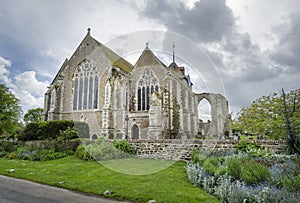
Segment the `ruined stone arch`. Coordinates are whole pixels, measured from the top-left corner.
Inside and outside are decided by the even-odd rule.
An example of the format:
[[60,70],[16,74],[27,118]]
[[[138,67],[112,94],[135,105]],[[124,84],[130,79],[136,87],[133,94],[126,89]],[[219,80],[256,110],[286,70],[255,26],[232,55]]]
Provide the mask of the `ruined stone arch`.
[[208,133],[207,135],[212,136],[219,136],[223,135],[226,131],[229,131],[229,124],[230,120],[229,119],[228,106],[228,102],[224,96],[219,94],[209,93],[204,93],[200,94],[195,94],[196,98],[196,103],[198,107],[200,103],[203,99],[205,99],[210,103],[211,107],[211,120],[209,128]]

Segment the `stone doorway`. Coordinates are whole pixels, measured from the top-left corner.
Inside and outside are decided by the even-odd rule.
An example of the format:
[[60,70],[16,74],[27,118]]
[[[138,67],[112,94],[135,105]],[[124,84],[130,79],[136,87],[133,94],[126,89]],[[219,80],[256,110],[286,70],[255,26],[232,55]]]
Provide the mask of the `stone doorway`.
[[131,130],[131,138],[134,139],[139,139],[139,127],[135,124],[134,124]]

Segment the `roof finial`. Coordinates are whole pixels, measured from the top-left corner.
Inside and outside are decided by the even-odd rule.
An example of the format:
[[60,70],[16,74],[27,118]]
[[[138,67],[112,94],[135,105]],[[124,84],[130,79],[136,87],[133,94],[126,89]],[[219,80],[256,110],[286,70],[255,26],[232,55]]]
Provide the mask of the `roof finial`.
[[147,41],[146,43],[146,49],[148,49],[148,47],[149,43]]
[[175,63],[175,42],[173,40],[173,63]]
[[91,30],[91,28],[88,28],[87,31],[88,33],[86,34],[90,34]]

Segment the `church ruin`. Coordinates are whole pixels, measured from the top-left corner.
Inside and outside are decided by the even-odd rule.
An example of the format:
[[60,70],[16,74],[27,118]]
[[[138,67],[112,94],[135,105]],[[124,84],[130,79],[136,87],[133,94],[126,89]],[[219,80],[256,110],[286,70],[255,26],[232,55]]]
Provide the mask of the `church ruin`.
[[[174,60],[167,66],[155,56],[147,44],[134,66],[117,54],[93,38],[89,28],[87,34],[70,59],[66,59],[45,94],[44,107],[45,120],[69,120],[80,121],[88,123],[90,130],[90,138],[95,139],[102,136],[112,139],[189,139],[201,134],[209,136],[219,137],[229,130],[230,121],[228,109],[228,102],[225,97],[219,94],[207,93],[196,93],[192,91],[193,85],[189,76],[185,72],[185,68],[177,65]],[[210,123],[204,123],[199,120],[198,105],[204,98],[211,104],[211,119]]]

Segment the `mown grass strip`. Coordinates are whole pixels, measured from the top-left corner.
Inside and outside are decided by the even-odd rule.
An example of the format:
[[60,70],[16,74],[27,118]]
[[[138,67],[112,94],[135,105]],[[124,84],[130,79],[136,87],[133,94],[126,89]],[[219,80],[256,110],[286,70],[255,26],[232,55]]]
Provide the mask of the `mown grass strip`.
[[[157,202],[168,202],[172,203],[181,202],[207,202],[211,203],[215,202],[219,202],[216,198],[208,194],[202,190],[191,185],[188,181],[185,169],[185,163],[181,162],[176,163],[168,168],[159,172],[147,175],[128,175],[112,171],[97,162],[90,162],[81,160],[73,156],[61,159],[50,161],[38,162],[17,160],[15,159],[11,160],[2,158],[0,160],[0,174],[34,181],[42,183],[61,187],[77,191],[89,193],[98,195],[102,195],[105,190],[109,190],[114,192],[109,196],[116,199],[139,202],[146,202],[154,198]],[[147,161],[143,160],[140,167],[147,167]],[[9,173],[8,169],[15,169],[15,173]],[[65,181],[65,183],[61,185],[57,183]],[[130,167],[130,158],[127,164]],[[116,165],[116,162],[111,163]]]

